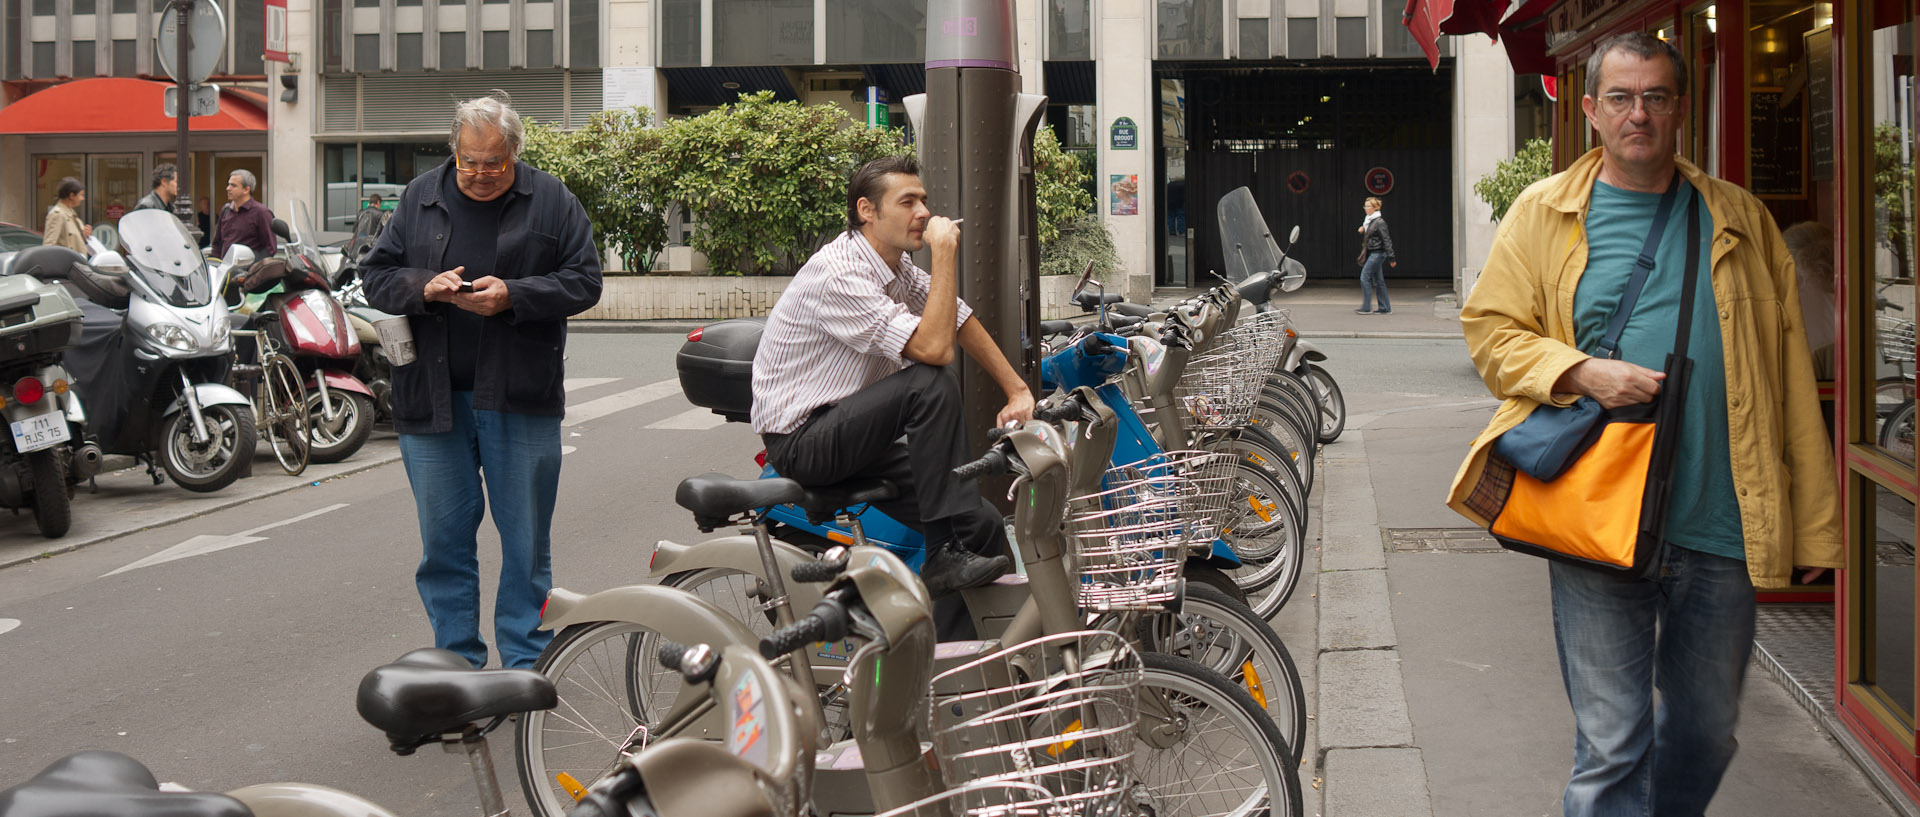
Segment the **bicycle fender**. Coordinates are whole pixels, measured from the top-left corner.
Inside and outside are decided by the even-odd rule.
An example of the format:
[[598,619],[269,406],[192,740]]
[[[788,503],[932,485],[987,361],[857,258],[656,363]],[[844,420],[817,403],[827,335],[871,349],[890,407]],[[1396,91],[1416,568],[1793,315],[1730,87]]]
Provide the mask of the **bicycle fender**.
[[[197,383],[193,385],[194,391],[200,405],[243,405],[251,407],[252,401],[240,392],[226,385],[214,383]],[[186,404],[183,395],[174,400],[162,413],[163,418],[183,410]]]
[[698,596],[661,585],[629,585],[585,595],[559,588],[550,591],[542,615],[541,630],[558,630],[577,623],[615,621],[639,624],[661,633],[666,639],[685,645],[705,643],[716,648],[738,643],[757,650],[760,639],[744,624]]
[[[754,537],[749,535],[719,537],[690,545],[663,540],[657,543],[650,564],[650,577],[661,578],[676,573],[709,568],[735,569],[765,580],[759,549]],[[792,566],[816,560],[814,556],[795,546],[778,540],[773,540],[776,557],[784,573],[785,583],[796,619],[805,616],[822,598],[826,586],[797,582],[790,579]]]
[[[331,370],[323,370],[329,388],[357,393],[371,398],[375,397],[372,391],[363,383],[359,379],[348,373]],[[304,387],[310,392],[317,388],[317,383],[315,377],[309,376],[305,382]]]
[[347,792],[321,785],[300,783],[271,783],[253,785],[227,792],[227,795],[243,802],[256,817],[397,817],[393,813],[366,799]]
[[1287,371],[1300,371],[1308,361],[1323,361],[1328,359],[1326,354],[1304,338],[1296,338],[1293,343],[1282,368]]
[[1238,569],[1244,563],[1224,540],[1216,538],[1211,542],[1211,551],[1205,560],[1214,566],[1224,570]]

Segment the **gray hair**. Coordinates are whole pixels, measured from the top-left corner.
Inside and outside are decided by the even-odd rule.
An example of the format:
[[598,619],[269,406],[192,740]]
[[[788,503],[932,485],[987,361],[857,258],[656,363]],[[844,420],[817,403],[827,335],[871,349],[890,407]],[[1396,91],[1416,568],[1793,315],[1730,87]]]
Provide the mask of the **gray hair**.
[[1645,60],[1650,60],[1663,55],[1671,60],[1677,85],[1674,91],[1677,96],[1686,97],[1690,90],[1688,65],[1677,47],[1646,32],[1635,31],[1617,35],[1602,42],[1588,59],[1586,70],[1585,95],[1598,97],[1602,62],[1607,54],[1621,50]]
[[257,188],[257,178],[251,171],[244,169],[236,169],[229,174],[229,179],[236,176],[240,178],[241,183],[250,193]]
[[457,153],[460,134],[465,127],[485,127],[496,131],[507,141],[511,157],[517,157],[523,143],[523,128],[520,116],[510,105],[510,97],[504,90],[492,90],[488,95],[458,103],[449,138],[449,150]]

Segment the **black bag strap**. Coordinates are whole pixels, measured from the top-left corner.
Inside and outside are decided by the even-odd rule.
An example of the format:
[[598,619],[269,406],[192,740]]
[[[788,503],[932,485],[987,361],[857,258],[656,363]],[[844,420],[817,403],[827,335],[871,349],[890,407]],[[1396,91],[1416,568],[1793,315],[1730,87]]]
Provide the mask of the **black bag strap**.
[[1654,257],[1664,233],[1681,181],[1681,174],[1677,169],[1658,205],[1646,242],[1637,258],[1636,263],[1619,305],[1597,347],[1596,356],[1612,359],[1619,358],[1618,340],[1646,281],[1655,265]]
[[1686,361],[1689,347],[1694,304],[1697,287],[1701,236],[1700,209],[1705,203],[1697,197],[1689,209],[1688,241],[1677,335],[1673,354],[1678,360]]

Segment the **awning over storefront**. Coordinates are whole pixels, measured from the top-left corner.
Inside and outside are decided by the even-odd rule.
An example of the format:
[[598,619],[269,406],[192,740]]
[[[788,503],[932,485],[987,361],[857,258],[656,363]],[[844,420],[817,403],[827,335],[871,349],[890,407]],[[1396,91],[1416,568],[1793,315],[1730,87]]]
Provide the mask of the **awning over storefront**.
[[[0,110],[0,134],[84,134],[173,132],[177,127],[174,119],[164,115],[164,94],[172,84],[139,79],[111,77],[76,80],[56,85],[32,94]],[[266,131],[269,123],[262,96],[231,89],[222,89],[218,114],[189,119],[191,132],[227,132]]]
[[1439,59],[1437,40],[1441,34],[1463,35],[1484,34],[1504,42],[1513,66],[1518,73],[1552,72],[1552,62],[1546,59],[1544,32],[1528,25],[1536,23],[1551,3],[1547,0],[1408,0],[1403,16],[1403,22],[1432,65],[1437,68]]

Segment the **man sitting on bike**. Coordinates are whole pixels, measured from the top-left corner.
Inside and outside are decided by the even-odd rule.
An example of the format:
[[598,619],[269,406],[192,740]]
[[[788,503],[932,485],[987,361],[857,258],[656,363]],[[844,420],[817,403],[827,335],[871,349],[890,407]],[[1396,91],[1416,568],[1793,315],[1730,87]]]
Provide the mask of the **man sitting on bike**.
[[[997,382],[1009,400],[995,418],[1001,424],[1030,418],[1034,403],[1031,392],[957,293],[958,226],[945,217],[930,215],[917,162],[908,156],[872,160],[854,173],[848,192],[848,231],[816,252],[803,266],[771,312],[754,360],[752,423],[767,445],[767,460],[780,475],[814,486],[865,476],[886,478],[900,485],[900,499],[878,505],[881,511],[926,535],[927,557],[920,576],[935,597],[992,582],[1009,568],[1002,516],[981,496],[974,481],[956,479],[952,469],[968,460],[959,385],[953,370],[956,343]],[[932,274],[917,267],[906,254],[932,245]]]

